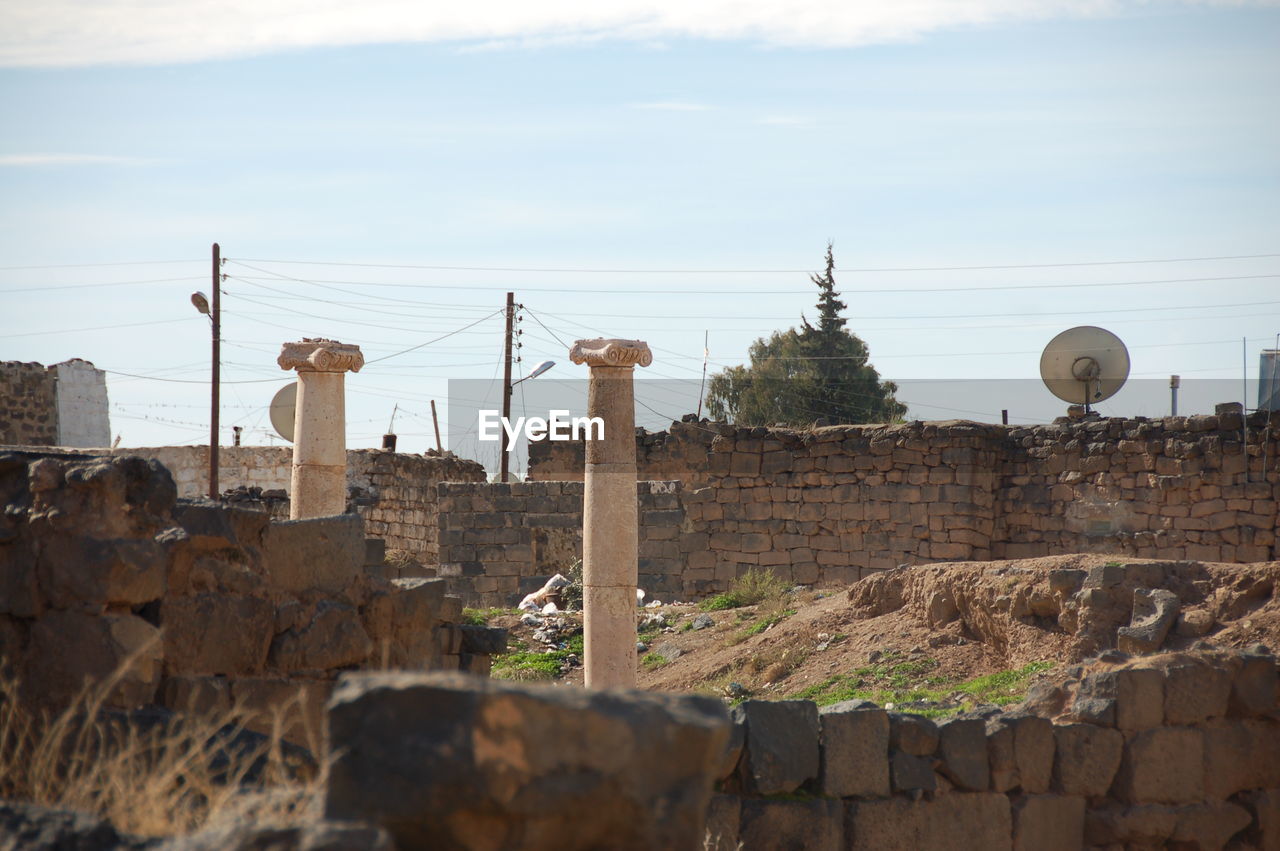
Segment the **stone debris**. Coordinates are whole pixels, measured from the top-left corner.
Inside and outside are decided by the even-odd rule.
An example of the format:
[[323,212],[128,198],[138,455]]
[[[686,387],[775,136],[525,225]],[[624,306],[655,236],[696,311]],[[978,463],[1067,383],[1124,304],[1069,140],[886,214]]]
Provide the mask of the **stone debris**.
[[701,613],[693,618],[691,624],[693,630],[700,630],[709,628],[715,626],[715,621],[709,614]]
[[518,605],[519,610],[532,612],[541,610],[548,602],[553,602],[558,599],[561,591],[570,585],[571,581],[557,572],[539,590],[525,596]]
[[1133,611],[1130,625],[1117,629],[1117,646],[1119,650],[1134,654],[1147,654],[1155,652],[1162,645],[1179,613],[1179,600],[1177,595],[1168,590],[1138,588],[1133,591]]

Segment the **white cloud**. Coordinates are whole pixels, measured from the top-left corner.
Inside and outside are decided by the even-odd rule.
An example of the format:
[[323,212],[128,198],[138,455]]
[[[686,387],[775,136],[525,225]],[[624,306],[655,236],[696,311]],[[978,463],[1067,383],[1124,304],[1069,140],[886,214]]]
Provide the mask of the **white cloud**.
[[397,42],[528,43],[618,39],[647,43],[668,38],[739,39],[780,46],[848,46],[914,39],[939,29],[1022,20],[1100,16],[1157,5],[1276,5],[1280,0],[895,0],[790,0],[615,0],[606,4],[591,0],[477,0],[468,4],[404,0],[367,0],[359,5],[340,0],[43,0],[7,3],[0,35],[0,67],[40,67],[191,62],[317,46]]
[[687,102],[671,101],[666,101],[662,102],[651,102],[630,104],[630,107],[634,109],[682,112],[692,112],[705,111],[710,108],[703,104]]
[[62,153],[33,153],[29,154],[14,154],[0,155],[0,167],[25,167],[104,164],[113,165],[142,165],[153,161],[141,158],[90,154]]

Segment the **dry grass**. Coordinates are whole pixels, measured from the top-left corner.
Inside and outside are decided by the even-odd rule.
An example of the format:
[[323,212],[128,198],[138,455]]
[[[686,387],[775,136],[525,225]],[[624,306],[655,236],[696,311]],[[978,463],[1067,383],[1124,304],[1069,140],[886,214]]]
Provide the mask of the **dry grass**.
[[288,706],[277,713],[274,734],[263,738],[242,736],[247,713],[235,710],[211,716],[189,715],[167,717],[148,725],[104,709],[104,700],[119,680],[120,672],[102,682],[85,687],[71,704],[55,715],[31,710],[20,701],[18,683],[10,678],[0,679],[0,797],[88,811],[107,819],[120,831],[142,836],[185,835],[221,818],[243,818],[250,813],[261,824],[287,826],[304,821],[318,802],[326,760],[319,760],[320,770],[300,771],[296,760],[287,759],[280,732]]

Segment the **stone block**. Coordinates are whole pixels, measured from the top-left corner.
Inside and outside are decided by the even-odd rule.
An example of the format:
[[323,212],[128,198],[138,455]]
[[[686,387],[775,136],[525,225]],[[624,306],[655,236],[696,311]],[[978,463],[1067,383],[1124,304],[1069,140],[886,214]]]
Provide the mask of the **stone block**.
[[742,847],[739,840],[739,828],[741,817],[741,805],[742,799],[735,795],[723,794],[713,794],[707,813],[704,843],[698,847],[703,851],[739,851]]
[[742,799],[739,840],[743,848],[766,848],[781,851],[840,851],[844,848],[843,833],[842,803],[838,800],[822,798],[804,800],[780,800]]
[[939,741],[937,753],[941,761],[940,772],[959,788],[968,791],[987,791],[990,786],[990,772],[984,720],[977,718],[955,718],[938,725]]
[[850,802],[846,809],[845,832],[846,847],[852,851],[919,851],[923,849],[947,849],[951,851],[1011,851],[1012,823],[1009,797],[993,793],[952,793],[930,800],[913,801],[900,797],[879,800]]
[[139,605],[159,599],[165,592],[167,585],[168,549],[157,540],[146,538],[103,540],[56,533],[42,540],[36,566],[39,586],[48,605],[55,608],[82,608],[101,610],[110,605]]
[[1048,720],[1031,715],[1006,713],[989,718],[986,723],[987,742],[991,776],[991,788],[1001,792],[1018,789],[1029,794],[1038,794],[1048,791],[1052,774],[1055,748],[1053,726]]
[[268,576],[273,587],[289,593],[299,593],[312,590],[335,594],[346,588],[362,571],[365,560],[365,542],[362,518],[356,515],[338,515],[272,523],[266,536],[265,557]]
[[271,643],[268,660],[273,669],[281,671],[322,671],[358,665],[367,661],[375,648],[361,621],[358,611],[350,605],[326,600],[318,603],[307,624],[278,634]]
[[1175,848],[1221,849],[1237,834],[1252,824],[1252,814],[1239,804],[1223,801],[1216,801],[1196,805],[1177,808],[1174,829],[1171,835],[1171,846]]
[[937,787],[937,779],[933,769],[933,758],[929,756],[918,756],[905,753],[901,751],[892,750],[889,762],[891,785],[894,792],[912,793],[917,792],[934,792]]
[[1229,704],[1229,714],[1239,716],[1264,715],[1276,709],[1278,683],[1276,658],[1268,653],[1244,653],[1241,658],[1241,664],[1233,679]]
[[35,621],[31,628],[26,662],[22,676],[23,693],[41,705],[62,709],[88,684],[102,683],[121,670],[119,680],[106,696],[105,705],[130,709],[153,701],[161,680],[163,649],[159,630],[143,619],[131,614],[109,613],[97,616],[77,611],[49,611]]
[[1280,789],[1266,789],[1254,791],[1241,795],[1239,800],[1253,812],[1253,824],[1243,838],[1247,845],[1264,851],[1280,851]]
[[1164,848],[1172,835],[1177,823],[1177,808],[1156,804],[1129,806],[1108,802],[1105,806],[1087,809],[1085,817],[1085,839],[1089,847],[1154,848]]
[[622,849],[701,848],[714,775],[724,750],[729,725],[723,706],[712,698],[633,691],[592,691],[510,683],[454,674],[375,673],[344,676],[328,706],[332,763],[323,806],[328,818],[367,821],[387,828],[399,848],[560,848],[571,838],[573,847]]
[[1083,797],[1051,795],[1030,795],[1019,797],[1012,802],[1013,840],[1012,845],[1014,851],[1080,851],[1083,847],[1086,802]]
[[275,607],[269,602],[258,598],[216,593],[181,597],[167,597],[161,603],[159,621],[163,631],[165,668],[167,674],[237,675],[259,673],[265,665],[275,623]]
[[1142,668],[1127,668],[1090,674],[1081,683],[1077,696],[1076,704],[1086,700],[1110,701],[1110,716],[1104,720],[1097,720],[1077,711],[1073,705],[1073,714],[1090,723],[1113,725],[1122,730],[1140,730],[1160,726],[1164,718],[1164,676],[1157,670]]
[[1243,790],[1280,787],[1280,721],[1273,719],[1251,719],[1218,719],[1205,724],[1199,729],[1203,732],[1205,793],[1212,798],[1227,798]]
[[1233,674],[1220,663],[1193,656],[1183,656],[1165,666],[1164,699],[1164,723],[1170,725],[1184,725],[1226,715],[1232,687]]
[[233,705],[230,681],[226,677],[179,675],[177,676],[165,676],[160,687],[158,699],[160,704],[177,712],[199,713],[208,716],[212,716],[229,711]]
[[922,716],[893,712],[889,714],[890,730],[890,748],[915,756],[931,756],[938,747],[939,737],[938,727],[934,722]]
[[821,708],[819,714],[821,751],[820,788],[822,794],[829,797],[884,797],[890,795],[889,758],[889,721],[887,713],[877,708],[859,708],[836,704]]
[[1205,782],[1204,736],[1200,730],[1184,727],[1164,727],[1127,734],[1124,752],[1112,792],[1127,803],[1187,803],[1203,798]]
[[745,726],[744,754],[738,765],[744,788],[752,794],[767,795],[793,792],[818,777],[820,764],[819,753],[819,725],[816,705],[810,701],[793,700],[781,701],[747,700],[732,710],[734,722]]
[[1053,791],[1069,796],[1104,797],[1110,788],[1120,764],[1124,747],[1124,735],[1116,730],[1089,724],[1067,724],[1054,727],[1056,748],[1053,778]]
[[495,655],[505,652],[507,648],[508,632],[505,628],[490,627],[464,624],[460,627],[462,634],[461,638],[460,651],[464,653]]

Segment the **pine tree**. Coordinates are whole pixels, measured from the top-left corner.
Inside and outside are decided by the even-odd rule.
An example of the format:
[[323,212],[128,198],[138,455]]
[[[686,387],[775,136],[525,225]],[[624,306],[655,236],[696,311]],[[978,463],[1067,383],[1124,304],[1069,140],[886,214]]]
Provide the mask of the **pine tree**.
[[828,243],[823,274],[811,274],[810,279],[819,288],[817,326],[801,316],[801,327],[773,333],[768,339],[757,339],[749,349],[750,366],[730,367],[712,377],[708,386],[707,407],[712,416],[742,425],[770,425],[782,423],[799,427],[821,424],[890,422],[900,420],[908,409],[894,398],[897,388],[893,382],[882,381],[876,369],[869,363],[866,343],[845,328],[847,321],[841,314],[847,307],[835,289],[833,247]]

